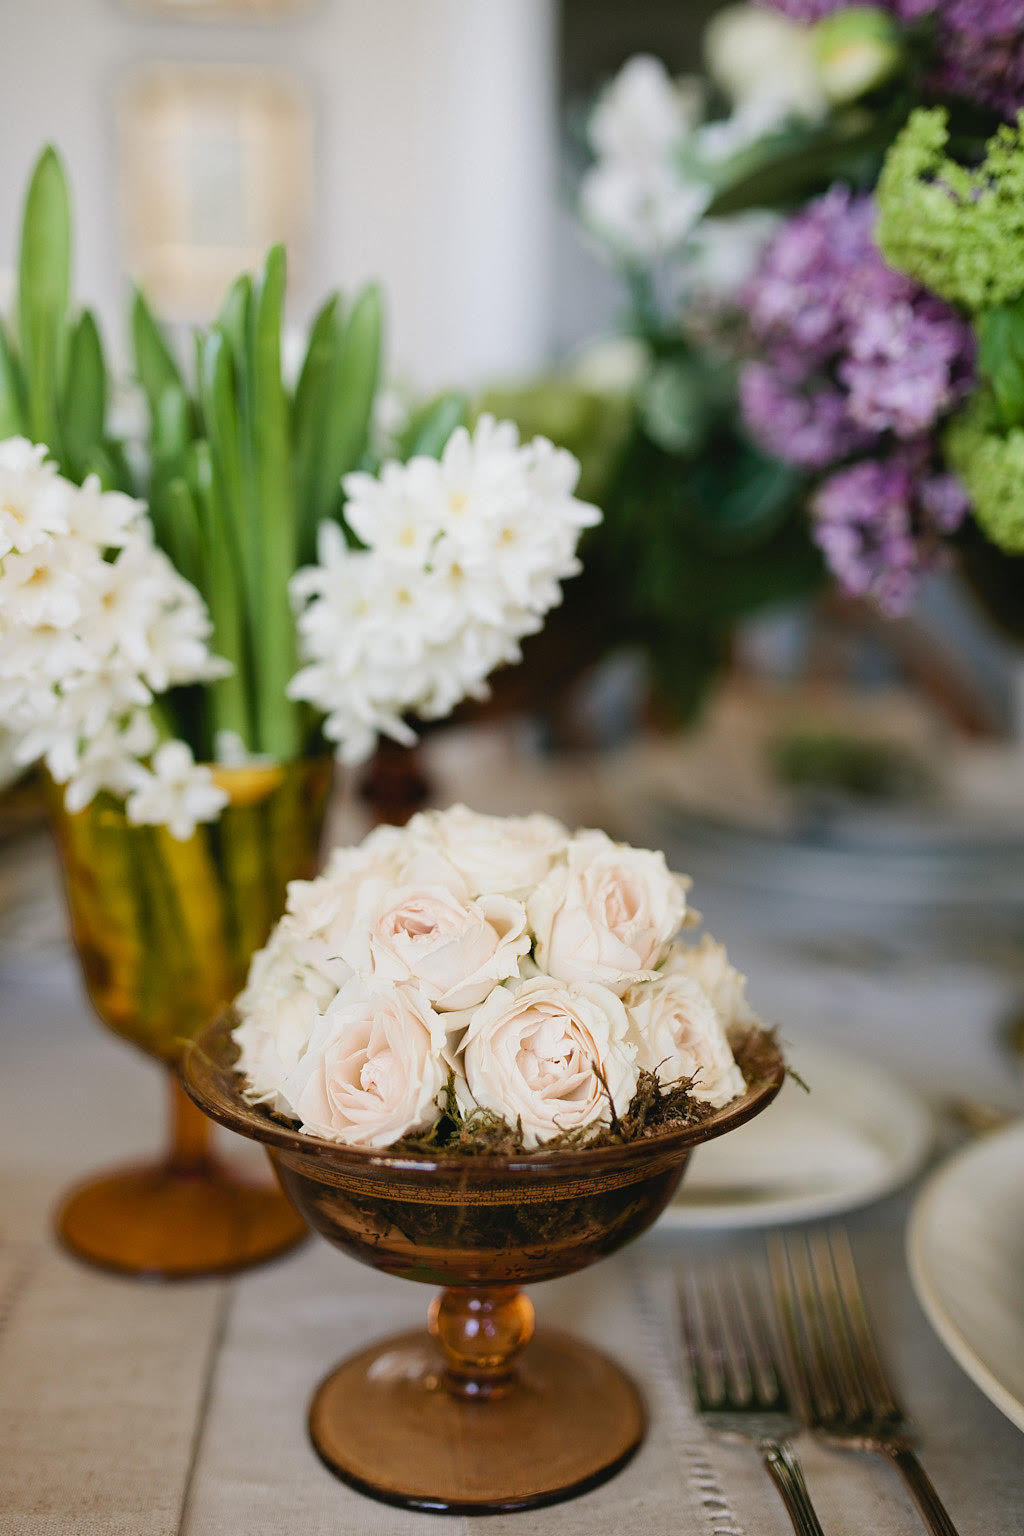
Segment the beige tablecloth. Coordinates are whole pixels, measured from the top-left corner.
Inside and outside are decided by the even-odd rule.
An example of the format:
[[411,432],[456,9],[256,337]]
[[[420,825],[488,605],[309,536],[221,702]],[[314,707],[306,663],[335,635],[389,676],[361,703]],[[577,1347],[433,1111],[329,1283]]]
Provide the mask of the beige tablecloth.
[[[422,1319],[429,1291],[363,1270],[318,1241],[278,1264],[238,1279],[165,1288],[118,1281],[80,1267],[55,1247],[47,1224],[51,1201],[70,1178],[158,1144],[162,1085],[154,1067],[96,1026],[80,993],[43,849],[29,861],[27,886],[36,898],[0,910],[0,1439],[0,1533],[24,1536],[456,1536],[473,1521],[401,1512],[360,1497],[320,1466],[305,1437],[305,1411],[311,1389],[332,1363],[365,1340]],[[710,1441],[694,1417],[678,1367],[674,1317],[675,1280],[685,1251],[753,1240],[656,1236],[578,1277],[536,1288],[538,1314],[590,1337],[627,1364],[644,1384],[651,1411],[651,1435],[635,1461],[610,1484],[570,1504],[487,1521],[487,1536],[678,1536],[783,1536],[788,1521],[749,1453]],[[970,1384],[936,1341],[910,1293],[902,1251],[906,1196],[852,1217],[849,1225],[889,1356],[918,1424],[924,1458],[964,1536],[1018,1536],[1024,1524],[1024,1440]],[[915,1018],[936,1043],[928,1069],[978,1093],[1002,1085],[997,1062],[984,1054],[1003,997],[986,966],[943,975],[939,960],[886,975],[873,992],[860,963],[843,974],[793,962],[752,922],[745,952],[775,1013],[846,1036],[863,1021],[865,1042],[892,1040],[895,1059],[912,1060],[907,1040],[893,1035],[901,1020]],[[921,1527],[890,1469],[869,1459],[835,1454],[801,1441],[807,1472],[828,1536],[913,1536]]]

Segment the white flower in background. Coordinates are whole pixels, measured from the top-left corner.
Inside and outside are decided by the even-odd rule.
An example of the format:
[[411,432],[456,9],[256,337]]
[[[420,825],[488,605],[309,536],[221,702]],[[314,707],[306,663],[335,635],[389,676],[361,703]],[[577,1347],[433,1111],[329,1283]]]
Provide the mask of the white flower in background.
[[446,1028],[421,991],[407,986],[368,991],[356,980],[338,995],[315,1025],[303,1057],[284,1083],[282,1094],[305,1131],[364,1148],[386,1147],[411,1130],[424,1128],[436,1119],[447,1073],[442,1057]]
[[[616,844],[598,831],[570,834],[549,816],[490,818],[459,807],[415,816],[404,828],[380,827],[356,847],[335,849],[321,877],[289,885],[286,914],[253,964],[236,1006],[239,1065],[247,1098],[301,1121],[309,1131],[364,1146],[382,1146],[440,1118],[440,1093],[451,1077],[463,1113],[485,1108],[522,1127],[525,1147],[610,1119],[628,1110],[643,1065],[667,1082],[696,1077],[693,1096],[717,1107],[744,1090],[723,1026],[744,1004],[740,979],[713,942],[687,949],[670,942],[685,916],[685,881],[667,871],[662,855]],[[707,988],[687,970],[707,971]]]
[[596,984],[568,987],[544,974],[520,983],[496,988],[473,1016],[460,1046],[459,1065],[473,1102],[521,1125],[527,1150],[552,1137],[610,1118],[610,1098],[616,1114],[625,1113],[635,1091],[638,1075],[635,1047],[629,1039],[629,1021],[622,1003],[611,990]]
[[685,974],[697,982],[711,1001],[730,1039],[735,1040],[752,1027],[761,1027],[762,1021],[746,998],[747,978],[730,963],[725,946],[705,934],[698,943],[690,945],[674,945],[665,964],[665,971]]
[[741,291],[752,276],[768,243],[778,229],[781,216],[766,210],[753,210],[727,217],[704,219],[693,234],[682,284],[688,293],[725,300],[732,299]]
[[628,61],[599,97],[588,123],[588,136],[597,160],[580,182],[580,203],[584,221],[623,261],[650,263],[682,242],[704,213],[713,193],[709,181],[686,164],[701,113],[702,98],[699,86],[693,81],[673,82],[660,60],[639,54]]
[[704,33],[705,60],[711,77],[738,110],[755,105],[773,113],[776,124],[788,117],[815,122],[827,111],[828,102],[808,27],[778,11],[751,4],[729,5],[711,18]]
[[365,549],[350,549],[336,524],[324,523],[318,532],[318,565],[298,571],[290,584],[305,665],[291,682],[290,696],[308,701],[326,716],[324,730],[345,763],[359,762],[371,753],[380,733],[406,745],[416,739],[405,717],[442,718],[464,698],[485,696],[489,674],[499,665],[519,659],[519,640],[541,628],[546,612],[561,600],[561,583],[579,571],[576,548],[582,530],[600,521],[600,512],[573,496],[580,468],[573,456],[540,438],[521,446],[515,426],[483,416],[472,434],[462,427],[454,433],[439,461],[424,457],[385,466],[378,478],[360,472],[345,477],[346,519]]
[[637,1050],[637,1065],[655,1073],[664,1085],[692,1078],[690,1090],[694,1098],[719,1108],[744,1092],[744,1078],[734,1059],[722,1020],[708,995],[695,979],[679,971],[658,974],[652,981],[630,988],[623,997]]
[[66,510],[58,489],[55,466],[45,461],[46,449],[41,445],[33,445],[23,438],[17,437],[0,442],[0,560],[12,551],[23,554],[67,531]]
[[172,790],[174,753],[159,774],[144,767],[158,739],[147,711],[155,695],[174,685],[221,677],[227,665],[209,654],[210,621],[200,596],[155,545],[141,503],[117,492],[104,492],[95,476],[79,487],[57,475],[41,448],[13,438],[0,444],[0,708],[20,763],[43,759],[54,780],[65,785],[68,809],[80,810],[101,790],[131,797],[139,820],[159,821],[158,803],[169,807],[177,830],[218,815],[225,798],[193,763]]
[[527,899],[527,910],[535,941],[535,957],[541,969],[565,982],[597,981],[621,995],[633,982],[651,977],[683,923],[686,912],[685,882],[668,870],[663,854],[616,844],[601,831],[578,832],[568,845],[566,861],[556,866]]
[[134,824],[153,824],[165,826],[175,838],[184,841],[193,835],[198,823],[217,819],[230,796],[216,783],[210,768],[195,763],[191,750],[185,742],[175,740],[162,743],[153,755],[151,768],[138,767],[133,788],[126,802],[127,817]]

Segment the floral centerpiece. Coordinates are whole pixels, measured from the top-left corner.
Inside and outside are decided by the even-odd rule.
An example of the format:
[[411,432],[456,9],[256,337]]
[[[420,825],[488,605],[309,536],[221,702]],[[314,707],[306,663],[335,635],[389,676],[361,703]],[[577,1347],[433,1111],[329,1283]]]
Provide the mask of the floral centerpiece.
[[[272,249],[259,277],[240,276],[215,322],[195,335],[195,367],[186,369],[140,292],[132,303],[134,364],[149,420],[143,442],[121,440],[110,409],[111,381],[95,319],[72,310],[69,188],[51,149],[37,163],[25,208],[15,327],[0,324],[0,694],[19,760],[42,763],[55,786],[54,817],[76,941],[91,999],[107,1025],[173,1068],[187,1042],[240,988],[249,960],[281,913],[288,881],[314,873],[330,781],[330,749],[347,765],[368,758],[381,734],[409,744],[415,719],[443,719],[463,697],[482,695],[492,670],[518,659],[521,638],[538,630],[577,567],[577,539],[601,514],[574,496],[579,464],[543,439],[521,444],[515,427],[484,418],[468,431],[461,396],[449,395],[415,409],[385,447],[378,427],[383,307],[372,284],[347,307],[333,294],[313,321],[298,378],[287,378],[281,361],[286,269],[284,250]],[[278,1250],[300,1230],[277,1193],[249,1193],[213,1164],[205,1126],[172,1077],[173,1150],[161,1164],[85,1184],[63,1207],[59,1230],[73,1251],[123,1271],[180,1274],[235,1267]]]
[[[380,828],[356,848],[336,849],[319,879],[290,886],[287,913],[254,963],[237,1004],[236,1040],[246,1096],[312,1133],[359,1147],[386,1147],[403,1142],[443,1149],[475,1141],[506,1150],[588,1144],[594,1138],[723,1107],[745,1091],[744,1079],[730,1046],[759,1022],[745,999],[745,983],[710,936],[697,945],[677,942],[690,920],[686,880],[668,871],[663,855],[616,844],[600,831],[570,832],[548,816],[498,819],[457,808],[418,814],[402,829]],[[637,1117],[638,1101],[658,1104],[658,1116]]]
[[781,1057],[746,1000],[744,981],[715,940],[681,943],[678,935],[695,923],[684,880],[670,872],[661,854],[615,843],[600,831],[571,832],[548,816],[488,818],[458,806],[373,832],[358,848],[338,849],[319,878],[291,886],[287,913],[254,964],[236,1007],[197,1039],[182,1065],[189,1092],[211,1117],[267,1146],[283,1187],[314,1229],[352,1256],[387,1273],[445,1288],[430,1307],[429,1330],[367,1344],[324,1378],[311,1403],[308,1429],[322,1461],[361,1491],[402,1506],[477,1513],[524,1508],[582,1492],[621,1468],[645,1435],[645,1414],[635,1385],[615,1362],[570,1336],[533,1328],[533,1309],[521,1285],[581,1270],[649,1228],[673,1195],[694,1146],[742,1123],[768,1105],[784,1079]]
[[[979,441],[994,350],[1009,381],[1006,320],[979,323],[979,310],[1000,307],[971,293],[952,273],[971,263],[1001,218],[1001,291],[1016,291],[1010,138],[986,157],[985,141],[1024,104],[1024,30],[1019,3],[977,4],[970,0],[895,0],[869,7],[835,0],[766,0],[763,5],[729,5],[713,16],[704,35],[705,73],[678,80],[649,55],[631,57],[601,92],[586,119],[578,207],[587,236],[620,273],[629,298],[628,344],[585,354],[572,373],[545,382],[517,407],[522,420],[543,420],[595,470],[606,521],[590,539],[583,589],[615,591],[624,637],[648,650],[662,699],[692,705],[724,656],[734,624],[760,606],[812,594],[826,577],[891,616],[909,609],[926,574],[955,557],[998,615],[1020,630],[998,490],[1013,432],[1000,425],[1001,445]],[[919,125],[883,180],[882,164],[916,107],[944,113],[945,134]],[[595,458],[594,440],[620,445],[612,463]],[[605,422],[615,402],[626,423],[613,438]]]

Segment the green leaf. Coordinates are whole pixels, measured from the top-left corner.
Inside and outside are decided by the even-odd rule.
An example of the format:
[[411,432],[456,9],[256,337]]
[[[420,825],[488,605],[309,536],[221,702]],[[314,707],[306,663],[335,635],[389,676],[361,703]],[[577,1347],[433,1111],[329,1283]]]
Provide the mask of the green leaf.
[[71,334],[61,417],[61,431],[65,455],[75,476],[84,475],[84,467],[92,454],[103,451],[103,439],[108,400],[108,380],[101,339],[93,313],[87,309],[83,311]]
[[736,177],[721,188],[708,209],[709,217],[718,217],[754,208],[775,208],[800,201],[823,190],[838,178],[859,186],[874,185],[881,160],[906,117],[906,107],[902,104],[866,118],[861,108],[833,115],[822,128],[780,134],[776,141],[757,146],[735,163]]
[[60,457],[58,407],[66,350],[66,327],[71,275],[71,219],[69,194],[63,167],[53,147],[48,147],[38,159],[27,193],[21,236],[18,301],[20,342],[26,389],[28,434],[34,441],[46,444],[55,456]]
[[399,443],[399,457],[404,461],[417,456],[439,458],[452,433],[461,425],[465,424],[468,413],[468,398],[459,392],[449,392],[432,401],[413,414]]
[[306,353],[296,388],[292,410],[293,469],[298,523],[298,558],[301,564],[313,560],[318,519],[317,487],[332,375],[341,342],[340,294],[331,295],[318,313],[311,328]]
[[[211,740],[218,730],[235,731],[250,750],[255,743],[251,719],[248,684],[249,658],[246,637],[246,610],[239,564],[234,557],[228,511],[224,505],[209,445],[200,438],[189,447],[187,487],[191,494],[200,536],[200,560],[204,573],[203,587],[213,626],[213,650],[232,664],[232,674],[211,684]],[[176,509],[184,517],[186,504],[180,500]]]
[[191,405],[183,389],[177,384],[169,382],[160,396],[153,414],[151,431],[154,458],[165,461],[177,461],[185,452],[192,437]]
[[246,356],[253,288],[252,277],[248,274],[240,274],[229,290],[216,323],[218,328],[230,342],[237,363]]
[[148,401],[151,413],[155,416],[160,401],[166,389],[175,385],[182,393],[186,392],[185,382],[162,328],[153,315],[141,290],[136,288],[132,302],[131,325],[136,374]]
[[313,502],[314,525],[327,517],[337,515],[341,498],[340,482],[343,476],[357,467],[366,449],[374,400],[376,395],[381,361],[382,313],[380,293],[375,285],[369,285],[357,297],[343,332],[330,380],[327,420]]
[[979,369],[991,384],[1003,428],[1009,428],[1024,425],[1024,300],[983,311],[977,316],[978,358]]
[[6,327],[0,319],[0,439],[25,434],[27,430],[26,407],[24,380],[19,360]]
[[288,588],[297,560],[297,533],[291,469],[289,403],[282,379],[280,348],[287,263],[282,245],[269,251],[262,283],[253,297],[251,328],[252,417],[251,424],[256,518],[250,535],[259,541],[260,601],[251,609],[251,642],[256,683],[256,711],[259,749],[285,762],[301,752],[300,716],[296,705],[287,698],[286,688],[296,669],[295,629]]

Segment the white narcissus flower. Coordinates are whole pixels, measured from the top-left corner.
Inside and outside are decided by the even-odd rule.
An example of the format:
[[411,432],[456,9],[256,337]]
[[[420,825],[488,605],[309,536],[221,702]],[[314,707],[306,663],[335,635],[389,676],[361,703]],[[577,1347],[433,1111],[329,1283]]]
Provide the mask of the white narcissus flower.
[[157,821],[156,803],[174,804],[179,829],[217,815],[225,798],[193,764],[186,794],[182,785],[174,795],[142,764],[156,742],[153,726],[145,713],[154,696],[172,686],[224,676],[227,664],[209,655],[210,620],[200,596],[156,546],[141,504],[117,492],[105,492],[94,475],[80,487],[59,476],[45,460],[45,450],[17,438],[0,443],[0,706],[21,763],[44,760],[54,780],[65,785],[68,809],[80,810],[101,790],[132,798],[137,818]]
[[11,552],[24,554],[68,529],[65,499],[60,495],[55,466],[47,461],[44,445],[33,445],[23,438],[17,437],[0,442],[0,560]]
[[665,971],[685,973],[698,983],[714,1005],[730,1040],[735,1041],[749,1029],[762,1026],[762,1020],[746,998],[747,978],[730,963],[725,946],[706,933],[698,943],[689,945],[679,944],[673,946],[665,963]]
[[384,1148],[412,1130],[424,1128],[436,1120],[447,1073],[442,1057],[446,1028],[421,991],[407,985],[371,991],[355,980],[339,994],[316,1023],[303,1056],[283,1084],[281,1095],[305,1131],[363,1148]]
[[690,1090],[694,1098],[719,1108],[744,1092],[746,1082],[733,1057],[721,1018],[706,993],[693,978],[681,972],[669,972],[627,990],[623,997],[637,1051],[637,1066],[655,1073],[664,1085],[692,1078]]
[[616,844],[600,831],[577,832],[568,845],[565,861],[557,864],[527,899],[528,918],[535,937],[535,957],[542,970],[566,982],[598,981],[621,995],[630,984],[653,974],[686,916],[686,883],[668,870],[663,854]]
[[185,841],[194,835],[198,823],[216,819],[229,800],[227,792],[217,785],[210,768],[195,763],[191,749],[183,741],[166,741],[153,754],[151,769],[139,767],[133,788],[127,799],[126,812],[130,823],[164,825],[177,840]]
[[619,997],[599,984],[571,988],[541,974],[531,980],[498,987],[472,1015],[455,1060],[474,1103],[503,1116],[511,1125],[522,1124],[523,1144],[528,1150],[557,1135],[611,1119],[611,1104],[616,1114],[624,1114],[635,1091],[638,1075],[634,1046],[628,1038],[628,1018]]
[[517,975],[519,962],[531,949],[524,906],[513,898],[494,894],[465,901],[444,886],[375,887],[375,883],[367,883],[365,899],[358,905],[352,929],[340,946],[340,954],[369,985],[414,983],[439,1012],[456,1012],[479,1005],[497,984]]
[[600,513],[574,496],[580,465],[571,455],[540,438],[521,446],[515,426],[483,415],[471,434],[463,427],[453,433],[439,461],[423,457],[384,466],[378,478],[359,472],[345,477],[346,519],[366,548],[350,549],[339,526],[324,522],[318,533],[318,565],[298,571],[290,583],[304,664],[289,686],[290,696],[311,702],[325,717],[324,731],[344,763],[357,763],[370,754],[380,733],[407,745],[416,739],[407,717],[443,718],[465,697],[484,697],[494,667],[518,660],[520,639],[540,629],[545,615],[561,598],[561,583],[579,571],[575,550],[582,530],[600,521]]

